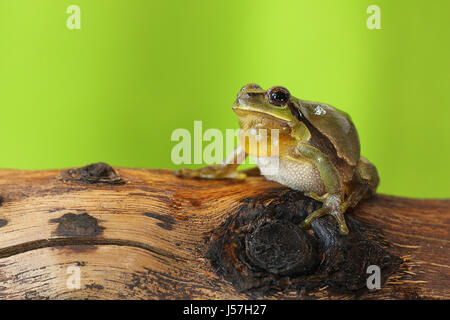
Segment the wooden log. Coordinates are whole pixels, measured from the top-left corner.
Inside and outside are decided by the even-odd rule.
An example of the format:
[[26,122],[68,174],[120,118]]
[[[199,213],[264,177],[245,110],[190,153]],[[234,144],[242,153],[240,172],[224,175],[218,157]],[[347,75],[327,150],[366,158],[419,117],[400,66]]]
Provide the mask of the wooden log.
[[[323,219],[307,232],[299,229],[294,222],[300,218],[289,212],[310,211],[314,205],[312,201],[262,177],[251,177],[242,182],[223,180],[192,180],[176,178],[172,171],[119,168],[113,169],[103,163],[75,170],[24,171],[0,169],[0,299],[245,299],[259,297],[274,299],[310,298],[319,299],[450,299],[450,273],[449,237],[450,223],[450,200],[421,200],[378,195],[362,203],[347,216],[353,236],[344,239],[333,235],[333,220]],[[352,273],[361,278],[366,270],[343,270],[343,259],[354,261],[351,267],[359,266],[358,262],[377,258],[387,255],[389,268],[380,290],[359,290],[365,278],[358,280],[352,290],[350,277]],[[282,258],[279,264],[273,262],[275,251],[261,249],[269,243],[280,243]],[[370,249],[357,250],[358,246],[368,244]],[[335,242],[332,247],[320,240]],[[304,251],[300,259],[295,250]],[[377,247],[376,253],[364,253]],[[334,288],[335,284],[346,284],[341,288]]]

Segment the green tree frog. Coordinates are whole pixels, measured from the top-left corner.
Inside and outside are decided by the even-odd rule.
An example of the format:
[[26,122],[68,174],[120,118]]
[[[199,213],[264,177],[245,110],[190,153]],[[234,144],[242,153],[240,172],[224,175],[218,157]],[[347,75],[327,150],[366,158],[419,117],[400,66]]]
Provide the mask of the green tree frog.
[[[375,193],[379,180],[376,167],[360,155],[360,146],[357,132],[349,115],[327,104],[302,100],[294,97],[286,88],[279,86],[264,90],[256,84],[249,83],[240,90],[233,105],[233,109],[239,118],[241,128],[239,135],[240,146],[221,164],[206,167],[195,170],[181,169],[176,172],[177,176],[197,178],[218,179],[244,179],[246,174],[236,170],[249,154],[254,158],[263,176],[267,179],[297,190],[322,203],[322,207],[308,215],[302,223],[303,227],[309,229],[313,220],[328,214],[334,217],[337,221],[340,233],[345,235],[349,232],[344,216],[346,210],[357,205],[359,201]],[[262,148],[257,137],[260,129],[266,129],[268,145],[276,143],[277,148]],[[257,140],[256,144],[251,142],[252,138]]]

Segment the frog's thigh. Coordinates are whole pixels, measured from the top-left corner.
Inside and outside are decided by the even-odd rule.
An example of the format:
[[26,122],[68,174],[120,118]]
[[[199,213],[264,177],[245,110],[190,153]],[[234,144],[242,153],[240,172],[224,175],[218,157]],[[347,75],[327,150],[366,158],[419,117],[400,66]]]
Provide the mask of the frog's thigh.
[[376,167],[368,160],[364,157],[360,157],[360,159],[357,165],[356,170],[359,178],[361,182],[363,182],[369,185],[372,192],[374,194],[379,183],[379,178]]
[[345,208],[351,207],[355,207],[362,199],[375,193],[377,187],[379,182],[378,174],[375,166],[370,163],[367,159],[361,157],[356,167],[356,172],[359,180],[359,184],[355,186],[351,193],[346,200],[345,204]]
[[303,157],[311,161],[316,167],[320,174],[322,180],[324,184],[326,190],[328,194],[340,194],[341,188],[340,177],[336,168],[329,158],[326,155],[316,148],[304,143],[300,143],[297,145],[297,149],[301,155]]

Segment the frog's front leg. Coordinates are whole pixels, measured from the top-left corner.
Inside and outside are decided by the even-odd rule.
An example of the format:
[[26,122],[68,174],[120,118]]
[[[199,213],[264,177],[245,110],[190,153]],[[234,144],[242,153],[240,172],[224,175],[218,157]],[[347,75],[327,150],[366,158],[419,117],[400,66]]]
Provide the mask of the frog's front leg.
[[190,178],[217,179],[237,179],[241,180],[246,178],[246,174],[238,171],[237,169],[240,164],[246,159],[247,155],[244,149],[238,146],[227,158],[222,164],[216,165],[208,166],[198,169],[193,169],[183,168],[175,171],[176,175],[181,177]]
[[302,227],[309,229],[313,220],[328,214],[332,215],[337,221],[339,225],[339,230],[341,234],[348,234],[348,228],[345,221],[344,214],[346,208],[342,201],[342,188],[339,174],[336,168],[327,156],[316,148],[305,143],[300,142],[297,146],[297,150],[303,158],[305,158],[315,165],[320,174],[323,183],[326,190],[325,194],[321,196],[313,194],[307,192],[306,195],[310,194],[323,201],[323,207],[311,213],[302,223]]

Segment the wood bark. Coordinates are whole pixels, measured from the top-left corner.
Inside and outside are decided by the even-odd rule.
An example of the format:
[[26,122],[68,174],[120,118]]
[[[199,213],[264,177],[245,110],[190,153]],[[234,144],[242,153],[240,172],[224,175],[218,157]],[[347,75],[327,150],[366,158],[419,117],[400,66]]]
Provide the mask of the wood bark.
[[[250,177],[242,182],[223,180],[191,180],[178,178],[169,170],[116,168],[115,171],[106,165],[76,170],[21,171],[15,170],[0,170],[0,299],[246,299],[254,297],[218,273],[207,257],[213,233],[226,227],[225,222],[239,211],[243,204],[266,195],[269,202],[288,189],[259,177]],[[450,200],[431,200],[409,199],[379,194],[363,202],[348,215],[367,225],[373,226],[382,235],[388,251],[401,259],[401,266],[387,278],[381,289],[359,293],[332,291],[327,285],[308,292],[288,289],[261,294],[260,298],[273,299],[311,298],[317,299],[450,299],[450,273]],[[80,288],[73,280],[77,269],[80,275]]]

